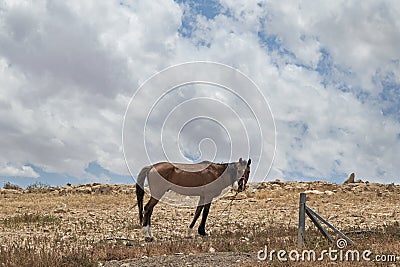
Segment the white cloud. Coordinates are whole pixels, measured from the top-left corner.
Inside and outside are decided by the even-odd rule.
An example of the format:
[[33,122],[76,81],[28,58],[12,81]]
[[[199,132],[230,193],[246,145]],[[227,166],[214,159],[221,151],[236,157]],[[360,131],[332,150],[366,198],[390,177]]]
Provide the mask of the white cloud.
[[95,1],[71,1],[67,3],[50,1],[26,2],[18,4],[13,1],[5,1],[2,6],[0,20],[0,54],[2,70],[0,74],[1,87],[0,96],[1,110],[1,141],[2,153],[0,160],[5,162],[26,161],[42,167],[47,171],[67,173],[81,177],[87,174],[83,171],[89,162],[96,160],[104,167],[120,173],[127,173],[121,150],[121,128],[123,115],[131,94],[138,85],[138,80],[143,80],[162,66],[169,66],[160,56],[164,51],[167,58],[180,24],[179,7],[173,2],[162,1],[136,4],[130,7],[122,6],[115,2],[99,3]]
[[8,163],[8,165],[0,166],[0,176],[22,177],[31,177],[35,178],[39,177],[39,174],[36,173],[32,168],[32,167],[24,165],[20,166],[9,165]]
[[378,69],[383,67],[392,60],[400,58],[400,53],[397,45],[400,41],[399,25],[398,16],[400,12],[400,7],[396,1],[365,1],[361,2],[335,1],[330,3],[310,1],[298,1],[296,5],[291,1],[280,1],[278,2],[268,2],[265,7],[270,15],[270,19],[266,22],[265,31],[271,34],[277,34],[287,48],[295,54],[300,62],[304,64],[310,61],[315,65],[318,61],[320,47],[328,50],[333,56],[335,63],[347,68],[356,75],[352,82],[352,86],[360,86],[365,90],[376,93],[372,80],[372,77]]
[[[212,60],[237,67],[255,81],[269,100],[277,123],[277,153],[271,179],[294,175],[332,179],[354,171],[366,179],[391,182],[397,179],[396,151],[400,150],[397,90],[390,90],[390,99],[382,100],[381,96],[385,89],[382,83],[389,76],[395,87],[399,84],[399,26],[400,5],[395,1],[331,2],[299,1],[221,1],[221,13],[210,19],[174,1],[78,1],[58,2],[42,0],[32,1],[3,1],[0,5],[0,132],[1,162],[28,162],[52,172],[66,173],[80,177],[87,175],[84,171],[89,162],[96,161],[105,168],[117,173],[126,173],[121,144],[121,127],[125,109],[134,90],[152,74],[170,65],[192,60]],[[184,12],[191,12],[193,31],[188,38],[179,34]],[[206,137],[197,131],[190,131],[185,134],[185,145],[196,151],[197,147],[189,141]],[[216,89],[212,99],[218,99],[240,110],[244,108]],[[187,91],[182,98],[173,99],[164,109],[170,108],[191,96]],[[136,104],[143,109],[155,96],[144,93],[142,103]],[[253,149],[257,149],[257,130],[249,132]],[[229,129],[237,127],[237,121],[224,120]],[[29,174],[29,170],[15,164],[14,169]],[[224,142],[223,134],[216,136],[216,144]],[[317,68],[324,59],[328,66],[323,70]],[[254,109],[260,109],[264,105],[253,101]],[[271,154],[273,149],[269,146],[262,152]],[[220,111],[210,105],[209,113]],[[146,114],[138,113],[136,119],[142,119]],[[244,88],[240,94],[251,97]],[[136,125],[136,130],[140,132],[144,125]],[[206,89],[197,94],[211,94]],[[140,160],[144,155],[139,153],[135,156]],[[215,149],[210,144],[202,148]],[[259,168],[267,168],[262,161]],[[188,110],[182,106],[181,114]]]

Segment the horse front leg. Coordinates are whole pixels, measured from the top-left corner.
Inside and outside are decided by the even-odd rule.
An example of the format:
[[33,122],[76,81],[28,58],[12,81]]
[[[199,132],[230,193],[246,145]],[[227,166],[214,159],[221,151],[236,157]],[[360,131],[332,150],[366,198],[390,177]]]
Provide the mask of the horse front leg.
[[143,232],[145,239],[145,241],[150,242],[154,240],[153,236],[152,235],[150,225],[151,227],[151,217],[153,210],[154,207],[158,202],[157,198],[151,197],[144,209],[143,231]]
[[205,236],[207,235],[205,231],[205,226],[208,214],[210,209],[211,203],[207,203],[209,204],[205,204],[204,207],[202,218],[201,222],[198,229],[198,233],[203,236]]

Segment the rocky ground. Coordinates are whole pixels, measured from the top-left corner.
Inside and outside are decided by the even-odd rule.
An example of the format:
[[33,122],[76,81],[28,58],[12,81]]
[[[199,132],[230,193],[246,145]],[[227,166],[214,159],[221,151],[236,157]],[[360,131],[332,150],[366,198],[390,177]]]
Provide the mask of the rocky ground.
[[[134,185],[106,185],[96,184],[50,188],[37,188],[33,190],[11,189],[0,189],[0,242],[2,251],[6,252],[18,244],[27,244],[38,251],[49,249],[56,251],[60,249],[67,250],[91,250],[99,244],[107,244],[114,247],[122,245],[127,256],[119,254],[114,257],[120,261],[112,261],[114,256],[106,255],[99,256],[102,266],[219,266],[223,263],[238,266],[248,266],[260,263],[255,256],[262,244],[272,240],[257,241],[257,235],[267,236],[268,229],[289,229],[289,237],[278,237],[291,246],[295,243],[298,218],[299,193],[307,192],[307,205],[340,229],[350,232],[365,231],[379,231],[387,226],[398,226],[400,219],[400,186],[392,184],[385,185],[361,182],[353,182],[342,185],[325,182],[286,182],[275,181],[269,182],[250,184],[246,192],[240,193],[227,209],[234,192],[229,193],[212,204],[206,230],[211,235],[205,239],[198,237],[187,239],[187,228],[193,216],[194,207],[177,207],[161,202],[155,208],[153,215],[153,231],[156,241],[150,245],[144,243],[139,224]],[[239,242],[244,248],[232,247],[223,243]],[[306,227],[313,228],[311,223],[308,219]],[[122,260],[128,256],[136,259]],[[400,249],[396,253],[400,255]]]

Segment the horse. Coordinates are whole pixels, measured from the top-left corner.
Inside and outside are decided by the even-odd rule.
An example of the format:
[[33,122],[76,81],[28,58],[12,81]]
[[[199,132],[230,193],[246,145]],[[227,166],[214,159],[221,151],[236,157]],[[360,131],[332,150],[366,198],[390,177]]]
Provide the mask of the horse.
[[[240,158],[238,162],[226,163],[214,163],[207,161],[195,164],[184,164],[165,162],[160,162],[143,168],[137,176],[136,187],[136,193],[139,212],[139,220],[142,227],[144,236],[146,241],[150,242],[154,239],[151,232],[151,218],[154,207],[165,193],[170,190],[183,195],[196,196],[200,197],[193,219],[189,227],[189,235],[190,237],[194,226],[202,211],[203,214],[201,222],[198,228],[199,235],[206,236],[205,226],[212,200],[221,194],[222,190],[236,182],[238,183],[238,192],[244,191],[249,178],[251,159],[247,161]],[[150,194],[150,199],[143,210],[144,184],[147,177]]]

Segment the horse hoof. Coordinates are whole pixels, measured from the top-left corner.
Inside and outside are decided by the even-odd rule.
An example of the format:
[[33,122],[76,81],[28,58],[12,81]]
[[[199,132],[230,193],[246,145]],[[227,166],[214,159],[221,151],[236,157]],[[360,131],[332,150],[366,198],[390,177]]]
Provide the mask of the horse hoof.
[[199,229],[198,231],[199,235],[203,236],[207,236],[208,235],[205,231],[205,229]]
[[147,242],[151,242],[155,240],[154,239],[153,237],[145,237],[145,241]]
[[189,228],[187,235],[187,238],[193,238],[194,237],[193,230],[194,229]]

